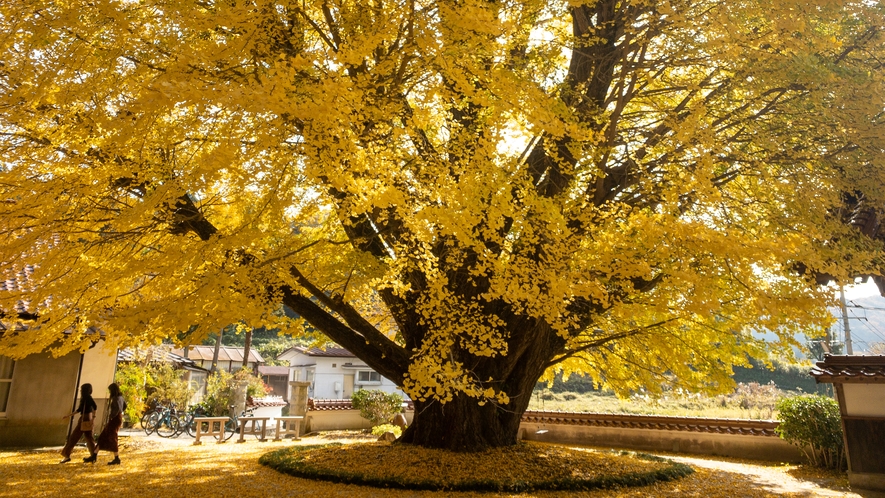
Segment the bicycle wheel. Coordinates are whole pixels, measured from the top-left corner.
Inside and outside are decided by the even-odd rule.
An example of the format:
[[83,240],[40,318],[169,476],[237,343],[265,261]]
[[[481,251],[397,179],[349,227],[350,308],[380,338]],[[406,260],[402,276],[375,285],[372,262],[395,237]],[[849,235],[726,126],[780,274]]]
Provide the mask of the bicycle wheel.
[[156,427],[156,431],[159,436],[167,438],[177,435],[180,423],[176,415],[169,414],[161,419]]
[[143,423],[143,428],[146,434],[146,435],[150,435],[155,431],[158,424],[160,420],[161,415],[157,412],[152,412]]
[[142,416],[140,420],[140,423],[143,430],[147,427],[147,423],[150,417],[154,412],[151,410],[147,410]]
[[191,437],[196,437],[196,423],[194,415],[189,415],[185,420],[184,428],[187,434]]
[[177,426],[175,435],[172,437],[177,437],[184,433],[186,429],[187,424],[186,420],[188,416],[181,414],[176,416],[178,422],[178,426]]
[[228,440],[237,432],[239,428],[237,420],[232,418],[226,421],[224,425],[225,432],[224,435],[224,441]]

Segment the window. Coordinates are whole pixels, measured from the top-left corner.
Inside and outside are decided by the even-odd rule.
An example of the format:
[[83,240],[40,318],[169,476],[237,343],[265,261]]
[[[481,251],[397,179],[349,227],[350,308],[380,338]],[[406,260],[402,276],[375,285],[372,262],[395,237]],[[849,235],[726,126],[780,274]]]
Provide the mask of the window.
[[5,416],[7,408],[8,397],[10,392],[14,367],[15,362],[10,358],[4,356],[0,356],[0,417]]
[[311,383],[308,387],[308,397],[314,397],[315,393],[315,369],[307,369],[305,372],[305,381]]
[[367,383],[379,383],[379,385],[381,381],[381,377],[379,373],[374,371],[358,371],[357,382],[362,384]]

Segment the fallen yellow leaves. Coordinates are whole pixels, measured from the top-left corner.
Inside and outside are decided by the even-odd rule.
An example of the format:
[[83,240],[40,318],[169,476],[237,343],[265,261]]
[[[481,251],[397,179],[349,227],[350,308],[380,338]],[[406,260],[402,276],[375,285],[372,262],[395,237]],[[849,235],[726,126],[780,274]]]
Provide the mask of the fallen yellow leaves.
[[312,448],[290,448],[268,454],[261,462],[280,471],[301,477],[370,485],[387,488],[439,490],[514,491],[546,489],[551,490],[582,490],[646,485],[652,482],[678,479],[693,472],[688,466],[653,457],[624,452],[585,450],[538,443],[522,443],[509,447],[492,449],[477,453],[464,453],[381,442],[353,445],[334,445]]
[[[260,455],[282,447],[280,443],[261,443],[253,441],[244,444],[170,445],[130,445],[121,452],[122,466],[107,467],[104,453],[96,465],[80,463],[85,451],[76,451],[72,463],[57,465],[59,458],[56,452],[16,451],[0,451],[0,497],[50,497],[69,498],[82,496],[145,497],[197,496],[202,497],[235,496],[239,498],[293,496],[301,498],[345,496],[349,498],[378,497],[406,498],[419,497],[548,497],[555,498],[578,497],[744,497],[789,496],[794,494],[776,494],[765,490],[744,473],[702,469],[680,480],[645,487],[587,492],[481,493],[422,492],[381,489],[314,481],[287,476],[260,465],[258,459]],[[521,471],[504,464],[501,468],[482,468],[488,474]],[[317,438],[305,438],[300,444],[322,444],[330,441]],[[402,462],[385,462],[388,467],[404,466]]]

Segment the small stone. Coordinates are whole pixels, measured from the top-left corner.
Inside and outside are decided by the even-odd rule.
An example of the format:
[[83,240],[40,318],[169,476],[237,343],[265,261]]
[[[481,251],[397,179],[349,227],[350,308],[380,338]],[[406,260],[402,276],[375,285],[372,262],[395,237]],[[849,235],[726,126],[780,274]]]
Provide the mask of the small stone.
[[383,434],[379,437],[378,441],[385,441],[392,442],[396,440],[396,435],[392,432],[388,431]]

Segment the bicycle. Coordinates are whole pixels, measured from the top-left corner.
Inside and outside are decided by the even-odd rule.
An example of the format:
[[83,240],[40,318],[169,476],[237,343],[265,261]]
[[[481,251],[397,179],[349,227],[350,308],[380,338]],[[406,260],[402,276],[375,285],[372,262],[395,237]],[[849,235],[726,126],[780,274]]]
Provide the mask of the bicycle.
[[[247,409],[237,415],[235,411],[235,405],[229,405],[229,419],[224,423],[225,429],[224,440],[229,440],[233,435],[235,433],[239,432],[240,424],[239,419],[240,417],[251,416],[254,414],[254,409]],[[259,435],[255,435],[256,439],[260,437]]]
[[164,407],[162,412],[155,412],[148,420],[148,426],[145,427],[145,431],[149,434],[155,430],[159,436],[166,438],[176,436],[181,433],[179,432],[180,421],[175,412],[175,404],[173,403],[168,407]]
[[180,431],[183,430],[191,437],[196,437],[196,422],[194,418],[206,416],[206,414],[202,406],[193,406],[181,420]]
[[165,409],[165,407],[160,403],[155,402],[145,411],[140,420],[141,426],[148,436],[153,433],[156,421]]

